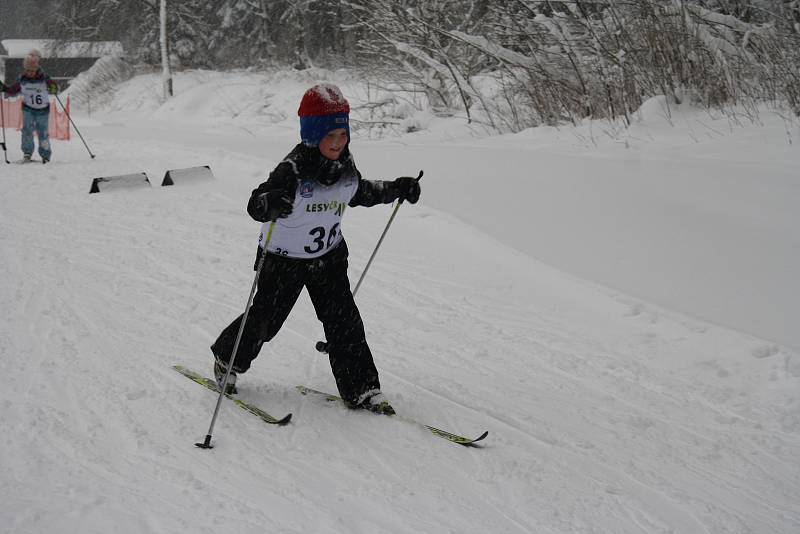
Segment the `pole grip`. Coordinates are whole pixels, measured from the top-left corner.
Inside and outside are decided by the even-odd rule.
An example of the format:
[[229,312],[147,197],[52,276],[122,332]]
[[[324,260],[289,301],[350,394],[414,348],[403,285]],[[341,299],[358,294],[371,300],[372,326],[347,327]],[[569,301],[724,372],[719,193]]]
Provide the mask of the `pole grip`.
[[[421,169],[418,175],[415,180],[418,182],[420,181],[424,173],[423,169],[422,171]],[[402,204],[403,202],[401,199],[399,202],[398,200],[398,204]]]

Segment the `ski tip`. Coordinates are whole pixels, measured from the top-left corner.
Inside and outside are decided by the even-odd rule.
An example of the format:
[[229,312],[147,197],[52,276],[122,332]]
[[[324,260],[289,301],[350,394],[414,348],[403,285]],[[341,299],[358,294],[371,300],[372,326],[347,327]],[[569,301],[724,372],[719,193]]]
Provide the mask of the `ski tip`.
[[276,422],[277,425],[282,426],[286,425],[290,422],[292,418],[292,414],[290,413],[284,417]]
[[467,442],[460,443],[461,445],[468,446],[476,446],[477,442],[479,442],[485,439],[488,435],[488,431],[486,431],[478,437],[474,439]]

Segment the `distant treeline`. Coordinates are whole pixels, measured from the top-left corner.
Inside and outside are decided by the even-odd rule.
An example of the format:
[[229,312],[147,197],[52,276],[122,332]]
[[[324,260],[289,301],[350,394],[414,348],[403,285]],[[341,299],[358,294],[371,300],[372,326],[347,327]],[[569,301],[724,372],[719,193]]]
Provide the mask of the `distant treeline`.
[[[533,125],[593,118],[625,119],[648,97],[664,93],[674,101],[686,99],[711,107],[746,106],[765,100],[780,102],[800,114],[800,0],[576,0],[567,2],[520,0],[222,0],[168,0],[170,51],[178,66],[218,69],[269,66],[359,68],[388,84],[423,93],[434,110],[462,110],[470,120],[482,121],[501,131],[514,131]],[[4,37],[30,37],[19,33],[37,28],[46,37],[82,40],[121,40],[136,62],[159,63],[158,0],[32,0],[25,2],[2,1]]]

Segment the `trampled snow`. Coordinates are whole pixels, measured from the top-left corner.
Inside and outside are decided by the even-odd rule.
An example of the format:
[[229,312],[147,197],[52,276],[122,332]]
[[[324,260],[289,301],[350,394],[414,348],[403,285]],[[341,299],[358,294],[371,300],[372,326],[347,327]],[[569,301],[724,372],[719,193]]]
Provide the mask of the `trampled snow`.
[[[347,410],[296,393],[296,383],[335,392],[327,360],[313,349],[323,333],[304,294],[283,329],[239,382],[242,396],[278,416],[295,414],[289,427],[272,428],[227,402],[223,404],[211,452],[194,448],[208,430],[216,396],[169,369],[174,363],[210,373],[209,344],[246,303],[259,227],[244,211],[249,193],[300,138],[295,111],[305,89],[318,82],[338,83],[352,103],[354,118],[367,125],[366,89],[342,73],[194,73],[179,76],[173,101],[158,104],[159,80],[145,75],[123,84],[101,113],[77,106],[74,118],[97,158],[91,161],[79,139],[54,143],[53,163],[0,166],[0,357],[5,385],[0,392],[0,532],[6,533],[301,533],[448,532],[547,533],[797,533],[800,529],[800,336],[795,326],[800,309],[799,171],[798,124],[764,109],[757,124],[652,100],[628,131],[604,123],[492,137],[458,118],[424,117],[425,131],[377,140],[355,122],[352,150],[366,179],[389,179],[425,170],[421,201],[401,209],[357,297],[386,395],[402,414],[468,436],[490,433],[482,448],[460,448],[407,423]],[[358,278],[393,208],[348,209],[343,230],[349,244],[351,281]],[[153,187],[88,195],[92,177],[147,172]],[[166,170],[209,164],[216,179],[158,187]],[[7,131],[10,159],[20,159],[18,131]]]

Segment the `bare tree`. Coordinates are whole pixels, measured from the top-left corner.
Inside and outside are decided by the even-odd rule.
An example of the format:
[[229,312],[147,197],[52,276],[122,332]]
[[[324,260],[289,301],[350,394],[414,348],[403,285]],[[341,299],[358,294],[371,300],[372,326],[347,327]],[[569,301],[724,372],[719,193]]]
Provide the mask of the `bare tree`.
[[160,0],[160,41],[162,68],[163,86],[163,94],[165,100],[173,96],[173,87],[172,74],[170,64],[169,47],[167,25],[167,0]]

